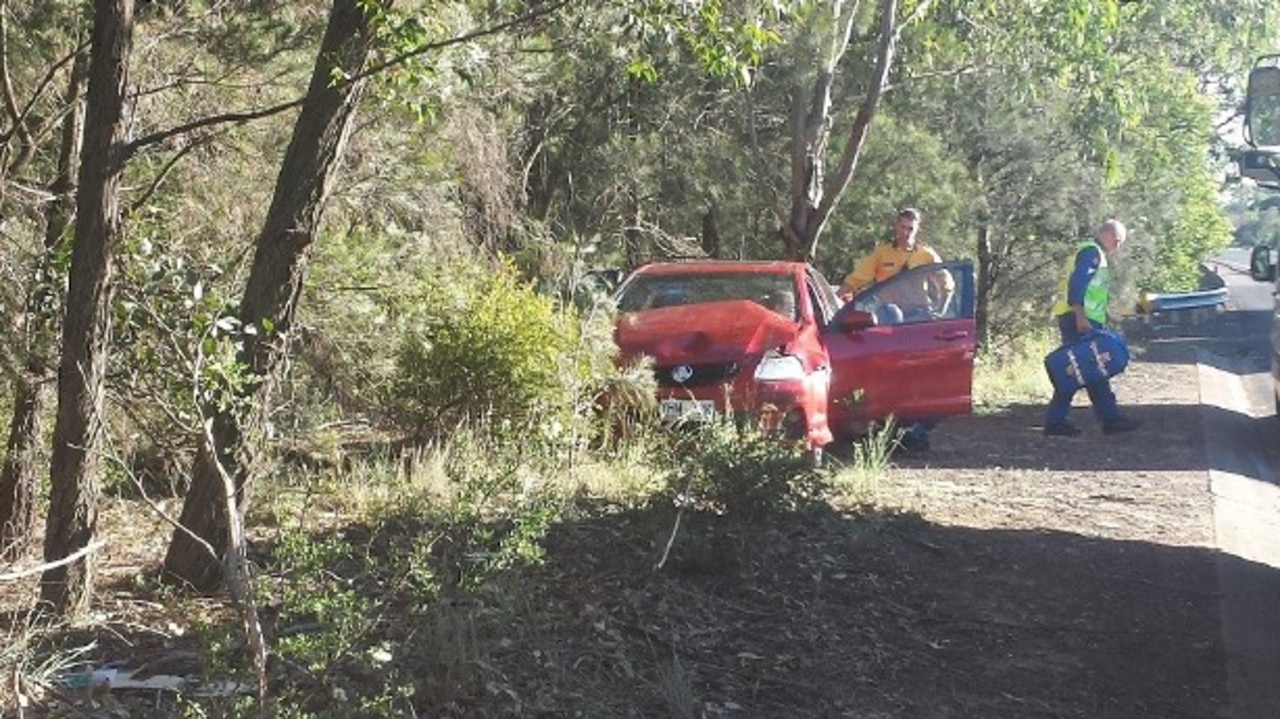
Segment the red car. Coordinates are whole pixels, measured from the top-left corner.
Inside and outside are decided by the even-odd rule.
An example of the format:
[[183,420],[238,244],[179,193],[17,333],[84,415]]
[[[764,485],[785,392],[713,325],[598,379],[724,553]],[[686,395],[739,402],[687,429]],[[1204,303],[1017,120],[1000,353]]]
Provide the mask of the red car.
[[783,428],[817,450],[838,435],[853,436],[865,430],[865,424],[893,416],[907,421],[969,413],[975,344],[972,264],[952,262],[911,269],[863,291],[843,306],[821,274],[805,263],[777,261],[688,261],[650,264],[635,270],[614,294],[618,309],[615,336],[623,363],[645,354],[653,358],[662,418],[675,421],[708,418],[724,412],[748,413],[769,429]]

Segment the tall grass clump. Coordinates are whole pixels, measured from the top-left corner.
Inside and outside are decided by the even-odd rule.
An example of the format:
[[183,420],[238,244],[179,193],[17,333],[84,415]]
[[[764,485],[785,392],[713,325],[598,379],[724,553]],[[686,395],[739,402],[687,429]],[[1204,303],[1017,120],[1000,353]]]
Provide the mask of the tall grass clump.
[[900,446],[902,430],[892,417],[887,421],[871,425],[865,435],[853,440],[849,449],[849,461],[838,468],[831,477],[833,488],[846,500],[865,502],[875,490],[880,478],[891,468],[893,452]]
[[1038,404],[1047,400],[1051,387],[1043,365],[1044,356],[1058,345],[1057,332],[1048,328],[1005,339],[998,343],[992,343],[981,352],[975,365],[973,395],[975,412],[993,412],[1013,404],[1026,403]]

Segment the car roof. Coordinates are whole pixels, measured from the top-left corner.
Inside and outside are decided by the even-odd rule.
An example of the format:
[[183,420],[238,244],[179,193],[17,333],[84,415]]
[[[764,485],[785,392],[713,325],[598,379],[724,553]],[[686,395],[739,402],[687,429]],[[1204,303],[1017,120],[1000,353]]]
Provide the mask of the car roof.
[[767,274],[775,274],[792,273],[807,266],[804,262],[778,260],[770,261],[740,260],[698,260],[694,261],[660,262],[644,265],[636,270],[636,274],[683,274],[740,273],[745,272]]

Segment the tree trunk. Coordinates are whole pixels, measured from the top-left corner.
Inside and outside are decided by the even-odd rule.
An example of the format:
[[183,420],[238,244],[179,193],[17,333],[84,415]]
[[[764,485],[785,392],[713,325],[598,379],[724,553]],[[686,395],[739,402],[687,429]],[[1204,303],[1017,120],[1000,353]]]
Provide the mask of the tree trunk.
[[797,103],[792,116],[797,129],[793,140],[791,210],[788,223],[783,229],[784,250],[791,259],[811,261],[815,258],[821,231],[853,176],[870,124],[887,83],[899,31],[895,26],[898,0],[881,0],[878,49],[875,69],[867,94],[859,108],[845,139],[843,153],[835,174],[828,186],[824,176],[827,149],[831,126],[831,91],[836,67],[848,44],[856,9],[840,20],[842,28],[814,82],[807,110]]
[[651,254],[645,250],[644,237],[641,231],[641,224],[643,220],[643,209],[634,185],[628,187],[628,222],[624,230],[624,253],[628,271],[634,269],[648,262]]
[[58,291],[52,274],[51,259],[67,239],[66,232],[73,215],[75,161],[79,153],[83,127],[83,106],[80,95],[88,62],[88,52],[80,52],[74,61],[64,98],[68,111],[63,121],[57,175],[49,188],[54,200],[47,206],[44,251],[37,262],[16,336],[25,340],[25,368],[13,388],[14,404],[4,463],[0,471],[0,559],[14,561],[24,555],[31,545],[34,528],[33,498],[35,493],[37,457],[41,444],[41,420],[47,400],[46,384],[51,374],[52,334],[56,326],[50,314],[48,298]]
[[976,294],[976,342],[979,347],[985,347],[988,338],[991,297],[993,286],[993,271],[995,259],[991,241],[991,227],[989,222],[984,220],[979,227],[977,250],[978,260],[978,272]]
[[721,259],[722,243],[718,223],[718,213],[716,205],[712,203],[705,212],[702,219],[701,246],[706,255],[713,259]]
[[[44,549],[45,560],[52,563],[88,546],[96,533],[99,501],[98,450],[102,425],[103,388],[111,327],[112,255],[122,233],[117,194],[124,162],[126,127],[126,93],[133,24],[134,0],[95,0],[88,84],[86,125],[77,192],[77,212],[63,331],[51,468],[51,495]],[[92,595],[95,565],[91,552],[77,560],[44,572],[41,583],[41,598],[62,616],[75,619],[86,613]]]
[[39,446],[40,430],[39,419],[43,406],[43,392],[40,385],[23,382],[15,386],[14,412],[7,445],[7,453],[0,480],[0,560],[13,562],[23,557],[30,546],[34,527],[33,499],[35,491],[35,460]]
[[[334,76],[358,77],[368,57],[373,36],[359,0],[335,0],[304,102],[282,164],[269,212],[257,240],[253,263],[240,306],[242,326],[255,328],[257,333],[245,335],[239,359],[257,380],[244,389],[238,405],[253,408],[245,413],[211,409],[211,425],[194,463],[191,488],[185,500],[180,520],[184,529],[175,530],[163,568],[168,577],[205,592],[217,588],[224,579],[223,562],[230,550],[232,525],[228,507],[233,505],[243,514],[264,413],[269,401],[273,375],[285,352],[310,250],[365,80],[334,83]],[[230,477],[236,494],[235,502],[228,502],[222,473]]]

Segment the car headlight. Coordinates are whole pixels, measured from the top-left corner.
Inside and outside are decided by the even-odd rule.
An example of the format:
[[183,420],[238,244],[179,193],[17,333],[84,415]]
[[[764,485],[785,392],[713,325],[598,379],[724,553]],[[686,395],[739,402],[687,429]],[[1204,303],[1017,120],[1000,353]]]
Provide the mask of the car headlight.
[[802,380],[805,375],[803,366],[799,358],[793,355],[782,354],[776,350],[771,350],[763,356],[754,373],[754,379],[758,381]]

